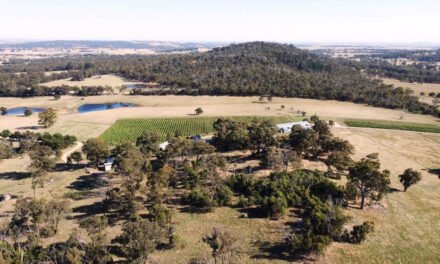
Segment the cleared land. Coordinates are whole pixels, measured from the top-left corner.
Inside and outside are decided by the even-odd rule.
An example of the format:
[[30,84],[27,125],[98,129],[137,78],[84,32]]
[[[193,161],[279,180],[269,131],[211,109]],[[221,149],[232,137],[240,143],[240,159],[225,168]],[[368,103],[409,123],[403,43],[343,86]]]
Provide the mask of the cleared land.
[[[415,92],[414,95],[419,97],[420,101],[428,104],[432,104],[433,102],[434,97],[431,97],[427,95],[432,92],[437,93],[435,94],[440,93],[440,84],[434,83],[417,83],[403,82],[399,80],[395,79],[387,78],[381,78],[385,84],[395,85],[393,86],[398,87],[409,88]],[[424,92],[426,94],[424,96],[420,95],[421,92]]]
[[63,79],[40,84],[43,86],[52,87],[65,85],[70,86],[79,86],[77,87],[86,86],[110,86],[114,88],[120,87],[124,85],[129,85],[142,84],[139,82],[134,82],[126,80],[125,79],[115,75],[103,75],[99,76],[94,76],[90,78],[87,78],[82,81],[73,81],[69,78],[67,79]]
[[427,94],[431,92],[440,93],[440,84],[432,83],[417,83],[403,82],[399,80],[395,79],[387,78],[381,78],[385,84],[391,84],[397,87],[409,88],[415,91],[415,95],[419,95],[420,93],[421,92],[425,92]]
[[352,127],[378,128],[383,129],[405,130],[410,131],[426,132],[433,133],[440,133],[440,126],[431,124],[426,124],[412,123],[393,121],[368,120],[363,120],[357,119],[359,120],[350,119],[352,120],[345,120],[344,122],[347,126]]
[[[297,111],[306,111],[308,116],[316,114],[320,116],[335,120],[354,119],[370,119],[411,122],[415,123],[438,124],[435,117],[430,116],[405,113],[401,111],[373,107],[345,102],[290,98],[275,98],[269,103],[260,103],[257,97],[201,96],[142,96],[107,95],[86,97],[64,96],[59,100],[55,100],[51,97],[23,98],[0,98],[0,105],[8,108],[19,107],[52,107],[58,111],[59,117],[55,126],[47,130],[37,126],[37,114],[30,117],[0,116],[0,130],[6,129],[23,131],[27,130],[57,132],[77,135],[82,141],[90,137],[97,137],[119,119],[125,118],[172,117],[192,117],[197,107],[202,107],[204,112],[202,116],[291,116],[296,117],[301,116]],[[83,104],[110,103],[112,102],[122,102],[135,104],[139,107],[114,109],[103,111],[79,114],[76,109]],[[284,105],[284,110],[280,107]]]
[[[119,120],[102,134],[102,138],[108,143],[112,145],[116,145],[125,142],[135,142],[137,138],[146,132],[156,132],[164,141],[168,136],[172,136],[176,133],[183,136],[189,136],[199,134],[207,134],[214,131],[213,124],[219,117],[194,117],[190,118],[163,118],[141,119],[123,119]],[[249,122],[255,119],[266,119],[271,120],[275,123],[283,123],[297,121],[303,119],[298,117],[298,118],[286,116],[262,117],[243,116],[241,117],[231,117],[231,119],[245,122]]]
[[[440,233],[440,181],[439,176],[428,172],[432,169],[440,169],[440,135],[434,134],[423,134],[406,131],[376,130],[360,128],[344,129],[332,129],[336,135],[348,140],[355,145],[355,153],[354,158],[359,159],[372,152],[378,152],[382,167],[391,171],[391,186],[398,190],[387,195],[381,203],[382,205],[362,211],[355,209],[348,210],[354,217],[351,223],[357,223],[362,219],[367,219],[376,222],[375,231],[365,243],[358,246],[337,243],[331,247],[320,262],[325,263],[439,263]],[[422,171],[422,180],[419,184],[412,187],[405,193],[401,192],[402,187],[397,176],[403,172],[407,167]]]

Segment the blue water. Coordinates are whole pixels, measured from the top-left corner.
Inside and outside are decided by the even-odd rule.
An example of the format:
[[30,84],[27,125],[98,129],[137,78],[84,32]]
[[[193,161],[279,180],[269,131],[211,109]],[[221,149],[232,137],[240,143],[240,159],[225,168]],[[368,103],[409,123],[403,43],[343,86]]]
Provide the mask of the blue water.
[[[7,110],[7,115],[11,116],[24,115],[25,110],[29,108],[27,107],[18,107],[16,108],[12,108]],[[42,112],[46,109],[42,108],[38,108],[28,107],[34,112],[32,113],[37,113]]]
[[83,113],[96,111],[100,111],[114,109],[119,108],[130,107],[134,107],[134,104],[128,103],[108,103],[104,104],[85,104],[79,107],[78,110],[79,113]]
[[129,89],[133,89],[142,88],[142,86],[138,84],[131,84],[127,85],[128,90]]

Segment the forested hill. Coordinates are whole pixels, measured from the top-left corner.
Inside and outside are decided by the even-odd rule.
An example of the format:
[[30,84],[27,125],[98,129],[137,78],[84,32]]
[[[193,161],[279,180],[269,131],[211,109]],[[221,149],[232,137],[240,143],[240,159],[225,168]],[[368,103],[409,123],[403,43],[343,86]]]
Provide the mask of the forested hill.
[[[253,42],[228,46],[221,48],[217,48],[207,53],[168,57],[146,66],[142,71],[149,81],[156,81],[168,87],[181,88],[180,93],[191,94],[232,95],[272,95],[276,96],[327,99],[365,103],[376,106],[392,108],[406,108],[413,112],[419,112],[435,114],[436,110],[428,105],[419,103],[417,98],[412,96],[409,90],[397,89],[362,75],[359,69],[355,68],[348,61],[338,60],[318,56],[290,45],[260,42]],[[128,70],[120,72],[127,77],[136,79],[140,78],[139,69],[132,71]]]
[[[18,77],[13,74],[0,76],[0,78],[7,79],[9,94],[13,85],[29,86],[36,87],[33,91],[38,89],[37,84],[45,81],[49,78],[66,78],[65,74],[45,77],[42,71],[53,70],[68,70],[70,76],[80,79],[98,74],[115,73],[131,79],[157,82],[167,89],[146,92],[146,94],[168,94],[219,95],[266,95],[323,99],[330,99],[355,102],[390,108],[405,108],[412,112],[438,115],[438,111],[432,106],[418,102],[417,98],[411,95],[411,91],[385,85],[381,82],[362,75],[357,65],[345,60],[338,60],[313,54],[307,51],[298,49],[292,45],[260,42],[251,42],[214,49],[205,53],[198,53],[150,56],[131,55],[127,56],[92,56],[73,58],[60,58],[10,65],[3,71],[30,72],[34,73]],[[2,91],[2,85],[0,81],[0,96]],[[28,96],[30,90],[24,90]],[[140,94],[146,91],[135,91]]]

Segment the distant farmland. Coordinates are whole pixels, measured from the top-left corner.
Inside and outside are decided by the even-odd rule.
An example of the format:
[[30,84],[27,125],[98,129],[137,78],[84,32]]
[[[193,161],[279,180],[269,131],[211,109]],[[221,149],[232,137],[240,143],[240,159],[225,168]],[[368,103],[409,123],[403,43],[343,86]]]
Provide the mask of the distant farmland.
[[[155,132],[159,134],[162,140],[164,140],[169,136],[173,136],[176,134],[183,136],[189,136],[197,134],[207,134],[213,132],[213,124],[219,117],[195,117],[191,118],[159,118],[137,119],[121,119],[117,121],[100,136],[109,144],[116,145],[125,142],[135,142],[139,136],[146,132]],[[275,123],[282,123],[302,120],[304,118],[285,116],[262,117],[242,116],[227,118],[245,122],[249,122],[255,119],[262,120],[271,120]]]

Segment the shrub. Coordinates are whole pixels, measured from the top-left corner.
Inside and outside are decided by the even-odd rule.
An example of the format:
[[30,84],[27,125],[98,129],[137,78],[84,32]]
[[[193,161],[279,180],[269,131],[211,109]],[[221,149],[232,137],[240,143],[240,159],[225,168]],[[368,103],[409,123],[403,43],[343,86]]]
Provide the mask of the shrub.
[[320,182],[311,186],[310,189],[310,193],[317,197],[322,201],[324,202],[328,200],[330,200],[334,203],[339,205],[344,204],[345,204],[344,197],[345,199],[345,192],[344,188],[339,186],[332,182],[327,180]]
[[172,214],[170,210],[165,206],[164,205],[156,204],[150,210],[150,212],[153,216],[154,221],[160,225],[161,227],[165,227],[166,226],[170,223],[172,218]]
[[33,113],[32,109],[28,108],[26,108],[24,112],[24,115],[27,116],[31,116]]
[[296,254],[307,254],[311,253],[322,254],[327,246],[331,244],[332,240],[329,236],[319,235],[313,234],[312,232],[308,232],[303,234],[297,234],[293,233],[288,236],[286,240],[287,247],[290,248],[291,252],[295,255]]
[[192,209],[199,212],[207,212],[211,211],[213,206],[210,198],[208,194],[198,190],[192,190],[191,192],[183,194],[181,197],[181,200],[182,204],[191,206],[191,210]]
[[196,109],[195,110],[196,115],[199,115],[203,113],[203,109],[200,107],[199,107]]
[[287,200],[283,197],[278,197],[272,196],[270,197],[264,197],[262,205],[262,209],[267,215],[269,217],[272,219],[277,219],[284,215],[287,208]]
[[346,229],[343,235],[343,240],[356,244],[359,244],[363,242],[366,238],[368,233],[374,232],[374,223],[369,221],[365,221],[362,225],[357,225],[353,226],[353,230],[349,233]]
[[231,189],[226,185],[220,185],[222,186],[218,187],[216,193],[214,197],[215,201],[218,206],[225,206],[229,204],[233,195],[233,193]]
[[231,176],[227,179],[227,184],[234,192],[247,196],[251,195],[253,191],[253,180],[252,175],[248,174],[235,174]]
[[241,208],[246,208],[252,205],[251,200],[250,198],[247,198],[243,196],[240,196],[238,201],[237,206]]

